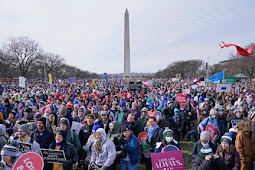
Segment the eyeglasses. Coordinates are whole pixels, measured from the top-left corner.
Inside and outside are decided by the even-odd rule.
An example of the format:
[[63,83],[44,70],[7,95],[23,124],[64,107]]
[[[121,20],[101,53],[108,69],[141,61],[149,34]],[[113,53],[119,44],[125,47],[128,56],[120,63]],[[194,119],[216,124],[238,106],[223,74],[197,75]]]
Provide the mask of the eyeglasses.
[[145,112],[147,111],[143,111],[141,112]]

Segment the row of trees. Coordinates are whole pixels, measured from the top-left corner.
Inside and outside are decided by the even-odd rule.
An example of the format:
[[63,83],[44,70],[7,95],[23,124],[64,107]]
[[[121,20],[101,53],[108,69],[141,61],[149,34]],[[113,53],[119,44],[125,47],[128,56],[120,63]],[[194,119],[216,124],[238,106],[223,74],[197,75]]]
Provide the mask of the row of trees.
[[30,79],[44,79],[45,74],[51,73],[54,79],[66,79],[69,77],[74,77],[78,79],[96,78],[98,75],[95,73],[91,73],[88,71],[84,71],[76,67],[66,64],[64,58],[63,58],[56,54],[47,52],[44,52],[40,45],[35,41],[30,39],[27,37],[10,37],[4,44],[0,51],[0,76],[5,79],[10,78],[10,79],[15,78],[19,76],[23,76]]
[[[199,78],[205,76],[207,76],[207,70],[209,75],[209,76],[214,74],[223,70],[231,76],[235,75],[236,74],[243,74],[248,76],[250,80],[255,77],[255,49],[252,53],[250,58],[249,58],[231,53],[229,59],[229,60],[212,65],[208,65],[208,71],[205,64],[202,60],[194,60],[180,61],[174,62],[170,64],[166,68],[155,73],[155,78],[164,78],[168,79],[176,77],[176,74],[180,74],[182,79],[186,79],[191,80],[195,78]],[[251,43],[245,47],[247,49],[253,46],[255,46],[255,43]]]
[[177,61],[170,64],[166,68],[155,73],[155,77],[158,78],[164,78],[168,79],[176,77],[177,74],[180,74],[181,78],[184,79],[193,79],[196,77],[205,76],[206,74],[204,63],[202,60],[189,60],[185,61]]

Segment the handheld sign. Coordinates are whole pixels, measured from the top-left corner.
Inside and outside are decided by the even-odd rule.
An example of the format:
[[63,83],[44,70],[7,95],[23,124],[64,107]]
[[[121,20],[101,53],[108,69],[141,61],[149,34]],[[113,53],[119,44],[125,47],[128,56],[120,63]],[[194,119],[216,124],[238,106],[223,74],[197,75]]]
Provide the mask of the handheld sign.
[[148,115],[151,117],[155,117],[156,111],[153,112],[149,111],[148,110]]
[[185,169],[184,164],[182,152],[180,149],[179,151],[175,151],[160,153],[153,153],[151,154],[152,164],[153,170],[183,170]]
[[85,125],[74,121],[72,123],[71,130],[76,131],[74,132],[78,135],[81,128],[82,127]]
[[147,133],[146,132],[142,132],[138,134],[138,139],[141,146],[142,142],[142,141],[147,139]]
[[23,153],[32,152],[32,144],[27,143],[19,142],[19,152]]
[[209,136],[211,141],[214,141],[218,139],[220,135],[220,133],[219,129],[215,130],[215,128],[214,124],[208,124],[206,128],[207,129],[205,130],[209,132]]
[[232,127],[237,127],[240,123],[242,120],[236,119],[232,120],[231,121]]
[[187,104],[187,100],[185,96],[183,94],[179,93],[176,97],[176,99],[182,107],[185,107]]
[[42,170],[44,165],[42,157],[38,154],[33,152],[29,152],[24,154],[20,157],[19,157],[14,166],[13,170]]
[[180,149],[173,145],[168,145],[164,147],[161,152],[165,152],[176,151]]
[[40,149],[42,157],[43,157],[43,160],[48,162],[49,163],[53,163],[62,164],[65,160],[66,162],[66,159],[65,154],[63,150],[59,150],[45,149]]

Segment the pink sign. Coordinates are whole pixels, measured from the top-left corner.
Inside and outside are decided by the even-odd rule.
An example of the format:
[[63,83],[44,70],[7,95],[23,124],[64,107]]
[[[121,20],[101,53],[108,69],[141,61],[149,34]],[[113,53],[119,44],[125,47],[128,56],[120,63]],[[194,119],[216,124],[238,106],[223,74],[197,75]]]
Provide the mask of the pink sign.
[[220,133],[219,129],[215,130],[215,128],[214,124],[211,124],[211,123],[207,125],[206,130],[207,131],[209,132],[209,136],[211,141],[214,141],[218,139],[220,134]]
[[182,152],[180,149],[179,151],[175,151],[160,153],[153,153],[151,154],[152,164],[153,170],[174,170],[178,169],[179,170],[185,170],[184,163]]
[[185,96],[183,94],[179,93],[176,97],[176,99],[182,107],[185,107],[187,104],[187,100]]
[[144,140],[145,142],[147,138],[147,133],[145,132],[141,132],[140,134],[139,132],[138,139],[140,144],[142,145],[142,141]]
[[153,112],[149,111],[148,110],[148,115],[151,117],[157,117],[155,116],[156,112],[156,111]]
[[15,170],[39,170],[43,169],[44,164],[43,161],[42,157],[38,154],[33,152],[29,152],[24,154],[20,157],[19,158],[15,164],[14,168],[12,169]]

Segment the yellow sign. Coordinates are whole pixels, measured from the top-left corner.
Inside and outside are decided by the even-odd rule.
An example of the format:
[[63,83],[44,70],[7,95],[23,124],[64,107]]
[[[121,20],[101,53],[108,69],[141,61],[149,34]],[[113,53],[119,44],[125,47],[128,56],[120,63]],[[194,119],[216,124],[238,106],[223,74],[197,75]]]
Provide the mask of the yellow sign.
[[49,84],[52,84],[52,76],[49,72],[48,74],[49,80]]
[[91,83],[94,87],[96,84],[94,80],[92,80]]

